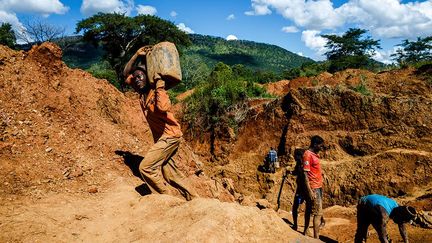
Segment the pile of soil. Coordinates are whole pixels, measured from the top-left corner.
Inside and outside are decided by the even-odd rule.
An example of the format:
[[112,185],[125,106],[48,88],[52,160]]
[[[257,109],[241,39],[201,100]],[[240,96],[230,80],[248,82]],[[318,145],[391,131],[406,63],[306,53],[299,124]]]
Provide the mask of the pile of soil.
[[67,68],[61,60],[61,50],[53,44],[46,43],[33,49],[29,53],[12,51],[1,45],[2,66],[0,66],[1,86],[0,98],[1,102],[1,147],[0,158],[2,166],[1,175],[4,181],[0,186],[2,193],[1,200],[14,200],[19,196],[41,198],[45,193],[56,192],[71,192],[104,191],[113,177],[127,175],[122,158],[115,154],[115,150],[128,151],[139,154],[143,154],[145,147],[149,147],[151,140],[148,129],[143,123],[133,100],[123,95],[104,80],[96,79],[86,72]]
[[269,94],[277,96],[281,96],[287,93],[289,89],[289,86],[290,80],[280,80],[280,81],[269,83],[267,83],[263,85]]
[[316,76],[308,77],[301,77],[291,80],[282,80],[277,82],[265,84],[266,89],[270,94],[278,96],[285,96],[290,90],[308,87],[330,86],[331,87],[347,87],[353,89],[361,85],[365,87],[376,94],[382,94],[394,96],[415,95],[420,95],[425,94],[430,91],[431,84],[427,77],[431,75],[427,65],[420,70],[417,70],[411,67],[409,68],[387,71],[376,73],[367,70],[349,69],[332,74],[327,72],[324,72]]

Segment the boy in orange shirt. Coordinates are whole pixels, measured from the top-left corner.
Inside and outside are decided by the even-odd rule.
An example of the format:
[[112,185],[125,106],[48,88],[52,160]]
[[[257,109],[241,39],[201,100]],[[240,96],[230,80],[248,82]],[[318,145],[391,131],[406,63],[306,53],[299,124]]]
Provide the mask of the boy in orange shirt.
[[178,149],[182,135],[181,127],[170,110],[171,104],[169,97],[165,88],[165,81],[161,79],[157,79],[153,88],[149,83],[145,66],[132,67],[139,55],[145,55],[145,51],[141,48],[129,61],[124,70],[124,74],[126,78],[125,82],[133,87],[140,95],[140,104],[145,117],[152,132],[155,144],[149,150],[140,164],[139,169],[143,178],[153,193],[169,194],[170,190],[165,181],[176,189],[188,200],[192,199],[197,196],[194,191],[185,183],[184,176],[177,167],[173,158]]

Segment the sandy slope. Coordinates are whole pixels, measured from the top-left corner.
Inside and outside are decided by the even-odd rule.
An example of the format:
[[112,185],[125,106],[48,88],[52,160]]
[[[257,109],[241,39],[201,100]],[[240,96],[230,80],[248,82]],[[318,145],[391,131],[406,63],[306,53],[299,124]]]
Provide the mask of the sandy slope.
[[293,230],[272,210],[266,210],[262,211],[255,207],[246,207],[233,203],[223,203],[215,199],[209,199],[201,198],[187,202],[181,199],[167,195],[150,195],[142,197],[133,190],[133,185],[121,179],[112,182],[111,190],[103,193],[84,196],[79,194],[52,194],[38,200],[33,200],[7,203],[0,207],[0,242],[132,242],[136,241],[155,242],[302,242],[313,242]]

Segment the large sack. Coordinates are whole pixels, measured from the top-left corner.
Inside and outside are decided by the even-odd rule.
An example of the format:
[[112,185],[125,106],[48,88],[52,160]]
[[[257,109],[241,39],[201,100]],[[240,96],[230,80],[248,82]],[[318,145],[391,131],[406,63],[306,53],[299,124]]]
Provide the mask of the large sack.
[[146,55],[147,72],[150,84],[154,85],[155,81],[160,77],[166,82],[166,89],[169,89],[181,82],[182,76],[178,52],[174,44],[170,42],[162,42],[153,46],[151,50]]

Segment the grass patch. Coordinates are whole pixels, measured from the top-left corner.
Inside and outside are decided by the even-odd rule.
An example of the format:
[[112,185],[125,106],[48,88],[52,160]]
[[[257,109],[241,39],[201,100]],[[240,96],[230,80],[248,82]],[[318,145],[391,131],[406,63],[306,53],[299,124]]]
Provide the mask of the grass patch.
[[357,92],[362,94],[363,95],[368,96],[372,95],[372,94],[371,90],[370,92],[367,86],[367,82],[365,77],[364,75],[360,75],[360,80],[361,80],[359,84],[358,85],[353,87],[352,90],[356,91]]

